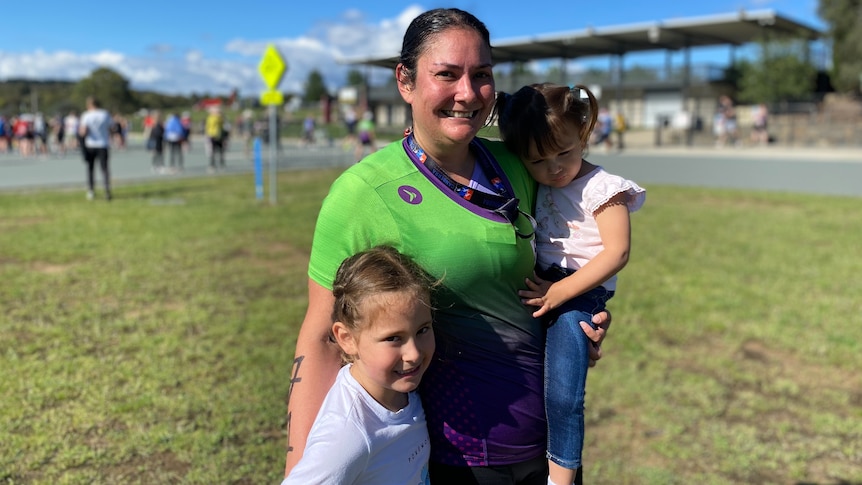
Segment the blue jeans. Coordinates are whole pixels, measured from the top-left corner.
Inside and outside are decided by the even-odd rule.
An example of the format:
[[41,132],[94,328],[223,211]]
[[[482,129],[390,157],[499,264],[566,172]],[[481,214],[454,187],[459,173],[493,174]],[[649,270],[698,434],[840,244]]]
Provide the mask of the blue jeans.
[[[615,293],[599,286],[569,301],[554,311],[550,318],[546,339],[545,364],[545,407],[548,425],[548,459],[565,468],[574,469],[580,468],[584,438],[584,404],[586,379],[589,366],[589,340],[578,322],[583,321],[593,325],[591,321],[593,314],[603,311],[607,302]],[[547,280],[556,281],[575,271],[556,267],[546,271],[539,271],[539,276]]]

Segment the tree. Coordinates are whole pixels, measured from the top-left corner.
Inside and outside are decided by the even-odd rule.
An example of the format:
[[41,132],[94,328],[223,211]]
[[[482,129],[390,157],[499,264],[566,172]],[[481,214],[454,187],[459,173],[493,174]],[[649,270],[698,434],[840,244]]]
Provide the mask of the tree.
[[360,87],[366,85],[366,79],[364,75],[360,71],[355,69],[350,69],[347,74],[347,85],[350,86]]
[[805,40],[769,40],[761,42],[760,58],[754,61],[743,61],[733,67],[739,71],[738,96],[740,101],[751,103],[770,103],[806,99],[811,95],[816,83],[816,70],[807,59]]
[[832,41],[832,83],[838,91],[847,92],[860,90],[862,82],[862,2],[858,0],[819,0],[818,14],[829,24],[828,34]]
[[72,99],[82,110],[87,96],[95,96],[104,108],[110,111],[125,113],[133,112],[136,107],[133,95],[129,88],[129,82],[119,74],[111,69],[102,67],[93,71],[90,76],[79,81],[74,87],[72,93]]
[[329,96],[328,92],[326,88],[322,74],[316,70],[312,70],[309,75],[305,84],[303,100],[306,102],[318,102],[324,96]]

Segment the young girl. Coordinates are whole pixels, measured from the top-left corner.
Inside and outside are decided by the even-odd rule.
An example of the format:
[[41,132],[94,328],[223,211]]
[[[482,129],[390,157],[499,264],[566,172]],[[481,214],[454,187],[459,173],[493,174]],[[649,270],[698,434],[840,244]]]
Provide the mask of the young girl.
[[583,409],[588,361],[588,339],[579,325],[581,321],[590,322],[593,314],[603,310],[615,291],[617,274],[628,262],[630,243],[630,213],[639,209],[645,201],[645,191],[635,183],[609,173],[582,158],[597,120],[597,100],[584,85],[572,88],[550,84],[537,84],[522,88],[513,95],[500,93],[495,111],[498,117],[501,137],[508,148],[519,156],[532,176],[540,183],[536,207],[537,279],[526,281],[528,289],[519,292],[525,304],[540,307],[532,314],[536,317],[548,316],[550,324],[546,337],[545,402],[548,425],[549,484],[564,485],[582,482],[581,458],[584,424]]
[[435,347],[430,304],[431,279],[412,261],[389,246],[380,246],[357,254],[345,260],[338,269],[333,286],[334,301],[332,335],[342,350],[347,364],[342,368],[327,395],[311,429],[302,458],[281,485],[344,484],[404,484],[429,485],[428,464],[430,448],[424,412],[416,389],[431,360]]

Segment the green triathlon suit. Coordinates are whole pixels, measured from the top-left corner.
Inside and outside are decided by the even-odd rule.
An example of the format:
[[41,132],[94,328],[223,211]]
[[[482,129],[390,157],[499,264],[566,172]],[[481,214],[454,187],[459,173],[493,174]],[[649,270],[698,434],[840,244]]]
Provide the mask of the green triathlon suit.
[[[520,301],[517,293],[533,273],[535,258],[532,238],[518,238],[512,225],[496,213],[465,201],[433,175],[402,142],[393,143],[374,153],[344,172],[333,184],[319,214],[310,259],[309,278],[331,290],[336,269],[343,260],[356,252],[385,243],[412,257],[432,275],[443,280],[443,288],[434,292],[434,328],[437,340],[435,357],[420,387],[431,439],[431,461],[448,465],[489,466],[513,464],[543,456],[546,445],[546,423],[543,402],[544,327]],[[532,213],[537,186],[519,160],[498,142],[476,139],[471,146],[477,157],[486,156],[498,171],[502,169],[524,212]],[[522,214],[515,222],[522,234],[531,234],[529,221]]]

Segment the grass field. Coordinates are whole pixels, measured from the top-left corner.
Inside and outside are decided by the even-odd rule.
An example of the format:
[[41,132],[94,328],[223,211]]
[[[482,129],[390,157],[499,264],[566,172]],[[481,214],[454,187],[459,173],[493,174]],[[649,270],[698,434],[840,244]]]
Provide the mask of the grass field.
[[[254,200],[252,175],[165,181],[148,185],[117,186],[113,203],[83,201],[79,190],[0,194],[0,484],[259,484],[280,482],[284,462],[286,398],[295,339],[306,306],[306,266],[317,209],[337,171],[282,172],[276,208]],[[590,374],[587,399],[586,477],[589,484],[862,484],[862,244],[862,216],[858,199],[649,186],[647,206],[633,217],[633,254],[611,306],[615,321],[604,347],[607,356]]]

